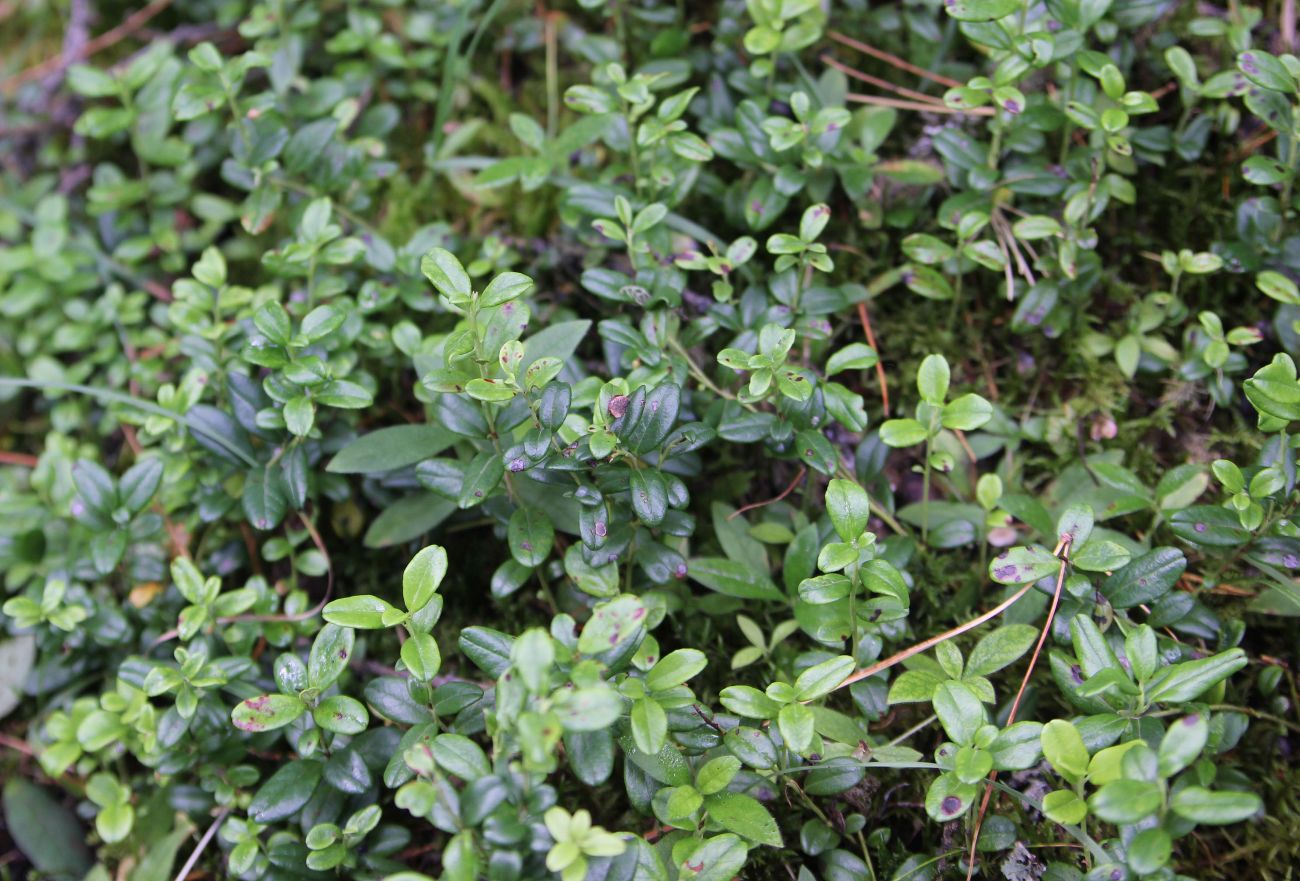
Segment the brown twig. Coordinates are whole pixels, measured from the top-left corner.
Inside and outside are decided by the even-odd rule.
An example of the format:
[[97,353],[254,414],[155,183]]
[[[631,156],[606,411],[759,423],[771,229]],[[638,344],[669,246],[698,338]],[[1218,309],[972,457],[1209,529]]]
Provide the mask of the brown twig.
[[883,61],[897,68],[914,74],[937,83],[953,88],[962,88],[964,84],[948,77],[928,71],[910,63],[899,57],[832,30],[827,33],[830,38],[844,45]]
[[219,826],[229,813],[231,809],[227,807],[222,807],[192,852],[175,877],[175,881],[185,881],[217,831]]
[[[1020,704],[1034,671],[1047,637],[1052,628],[1062,592],[1069,559],[1069,553],[1073,538],[1070,533],[1061,534],[1054,553],[1059,559],[1058,575],[1048,614],[1019,688],[1009,711],[1006,726],[1013,724]],[[990,775],[973,828],[968,858],[967,881],[973,877],[976,850],[983,820],[986,813],[998,772],[994,770]]]
[[0,734],[0,746],[10,749],[14,751],[30,757],[35,757],[36,753],[25,741],[4,734]]
[[856,307],[859,320],[868,344],[877,353],[877,361],[875,367],[882,400],[883,412],[886,417],[890,414],[890,406],[888,388],[886,375],[874,334],[865,302],[859,302]]
[[867,74],[839,61],[828,54],[822,54],[821,61],[852,78],[887,90],[906,98],[910,98],[925,103],[946,107],[942,100],[933,96],[897,85],[886,80]]
[[[325,593],[321,599],[315,606],[300,613],[288,614],[246,614],[217,618],[215,623],[223,625],[234,623],[271,623],[275,622],[292,623],[309,619],[320,613],[331,598],[334,586],[335,574],[333,563],[319,532],[306,515],[301,511],[297,514],[317,549],[325,559],[327,567],[327,585]],[[161,634],[150,646],[150,650],[179,636],[179,631],[174,629]]]
[[729,521],[748,511],[767,506],[784,499],[794,490],[806,474],[806,468],[801,467],[791,482],[779,495],[767,500],[748,504],[736,510],[725,519]]
[[845,95],[846,100],[854,102],[900,109],[914,110],[944,114],[961,115],[993,116],[995,111],[992,107],[954,108],[941,104],[934,104],[851,92]]
[[1031,582],[1023,586],[1014,594],[992,609],[956,627],[914,645],[883,660],[870,665],[855,672],[837,686],[837,689],[846,687],[891,667],[900,662],[970,630],[996,617],[1013,605],[1035,585]]
[[17,87],[51,74],[60,73],[73,64],[82,61],[122,40],[141,28],[149,21],[172,4],[172,0],[153,0],[151,2],[130,15],[117,26],[90,40],[72,52],[47,59],[0,82],[0,92],[8,92]]
[[30,468],[35,468],[39,462],[38,457],[34,455],[12,452],[0,452],[0,464],[4,464]]

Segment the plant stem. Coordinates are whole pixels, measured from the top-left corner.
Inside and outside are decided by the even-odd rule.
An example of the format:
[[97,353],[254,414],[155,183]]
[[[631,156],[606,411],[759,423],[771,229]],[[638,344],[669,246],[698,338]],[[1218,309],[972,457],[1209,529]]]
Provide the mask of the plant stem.
[[736,395],[717,386],[691,357],[689,353],[676,337],[669,337],[668,346],[685,360],[689,372],[705,388],[724,399],[736,401],[743,407],[751,412],[758,412],[757,408],[748,402],[740,401]]
[[928,506],[930,493],[932,441],[934,429],[935,414],[931,411],[925,444],[923,468],[922,511],[921,543],[923,547],[927,545],[928,535]]

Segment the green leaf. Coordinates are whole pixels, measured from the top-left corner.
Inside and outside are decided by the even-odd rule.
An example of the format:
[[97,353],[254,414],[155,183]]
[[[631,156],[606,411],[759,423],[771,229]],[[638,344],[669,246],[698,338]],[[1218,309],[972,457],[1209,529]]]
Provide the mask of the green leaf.
[[966,676],[985,676],[1002,669],[1018,660],[1034,643],[1038,637],[1038,632],[1035,627],[1023,624],[1010,624],[998,628],[981,639],[971,651],[966,664]]
[[639,520],[652,527],[661,525],[668,510],[668,488],[663,476],[658,470],[642,469],[631,473],[629,477],[629,489],[633,510]]
[[622,713],[623,707],[622,698],[612,689],[604,685],[577,689],[560,693],[561,700],[557,700],[554,709],[565,731],[592,731],[605,729],[614,724]]
[[625,595],[596,606],[591,618],[584,627],[578,641],[578,652],[589,655],[602,654],[618,648],[641,634],[645,629],[646,607],[638,597]]
[[976,22],[991,21],[1005,17],[1018,9],[1020,5],[1018,0],[952,0],[943,4],[944,11],[953,18],[962,21]]
[[942,407],[948,393],[950,378],[950,372],[948,363],[942,355],[933,354],[927,356],[920,365],[917,376],[917,387],[923,401],[937,407]]
[[524,295],[533,285],[533,280],[527,276],[517,272],[508,271],[497,275],[481,293],[479,302],[482,307],[494,307]]
[[928,436],[928,432],[925,426],[915,419],[893,419],[885,421],[880,429],[880,440],[889,447],[900,448],[914,446],[925,441]]
[[326,621],[345,627],[361,629],[376,629],[388,626],[384,623],[385,617],[390,617],[399,611],[386,601],[372,595],[359,595],[331,601],[324,608],[322,614]]
[[153,457],[139,462],[124,473],[119,484],[119,495],[122,506],[133,514],[137,514],[147,506],[157,491],[164,475],[164,467],[160,458]]
[[490,764],[482,749],[473,741],[467,737],[457,734],[440,734],[429,746],[434,759],[441,768],[467,782],[471,782],[490,773]]
[[993,416],[993,406],[981,396],[974,394],[965,394],[957,398],[942,408],[941,424],[946,428],[952,430],[972,431],[985,425]]
[[613,733],[607,729],[593,732],[564,732],[563,741],[570,769],[580,781],[590,786],[597,786],[607,781],[612,773],[614,762],[614,744]]
[[1161,741],[1158,752],[1158,766],[1161,777],[1170,778],[1188,766],[1199,757],[1207,742],[1209,733],[1209,724],[1202,714],[1191,714],[1172,723]]
[[1243,821],[1260,812],[1263,807],[1262,800],[1254,793],[1231,791],[1214,791],[1198,786],[1188,786],[1176,792],[1171,800],[1171,807],[1176,814],[1192,822],[1209,825],[1226,825]]
[[729,686],[722,689],[719,695],[719,701],[729,711],[746,718],[769,720],[775,718],[782,706],[761,691],[750,686]]
[[17,707],[24,693],[24,685],[36,659],[36,641],[34,636],[26,634],[0,641],[0,719],[4,718]]
[[36,869],[57,881],[79,881],[91,868],[93,859],[85,844],[86,832],[76,815],[53,798],[46,789],[16,775],[3,786],[3,806],[6,831],[17,847]]
[[1043,811],[1044,815],[1055,822],[1067,825],[1075,825],[1080,823],[1086,818],[1088,811],[1088,805],[1072,790],[1057,790],[1047,794],[1043,799]]
[[988,749],[993,756],[995,767],[999,770],[1024,770],[1036,764],[1042,754],[1041,743],[1041,732],[1044,726],[1038,722],[1025,721],[1015,723],[1000,731]]
[[544,357],[553,357],[562,362],[568,361],[590,329],[591,321],[586,319],[580,319],[553,323],[524,341],[525,354],[518,371],[522,374],[538,359]]
[[936,714],[951,740],[960,745],[966,745],[972,743],[977,730],[987,722],[987,713],[979,697],[973,689],[961,682],[947,681],[937,687],[932,699]]
[[462,630],[458,639],[458,644],[462,652],[477,666],[492,678],[498,678],[509,669],[514,638],[504,633],[486,627],[472,626]]
[[979,790],[976,785],[962,782],[954,773],[944,773],[937,776],[931,783],[927,791],[925,802],[926,812],[935,822],[949,822],[965,814],[971,807]]
[[512,400],[516,393],[513,387],[505,381],[498,379],[475,378],[470,380],[465,386],[466,393],[475,400],[492,403],[500,403]]
[[513,559],[523,566],[534,567],[542,564],[550,554],[554,541],[555,530],[549,518],[542,511],[528,507],[519,507],[511,516],[508,529],[508,540]]
[[1127,861],[1130,868],[1142,875],[1146,875],[1156,872],[1168,863],[1172,854],[1172,840],[1168,832],[1159,828],[1144,829],[1134,837],[1127,849]]
[[1132,561],[1103,581],[1099,590],[1116,608],[1125,609],[1152,602],[1165,595],[1179,579],[1186,568],[1187,562],[1182,552],[1176,549],[1164,547],[1155,549]]
[[692,579],[710,589],[726,595],[744,599],[783,601],[785,597],[769,577],[754,572],[742,564],[727,559],[706,557],[692,559],[688,564],[688,574]]
[[827,377],[849,370],[863,370],[872,368],[878,363],[879,359],[874,349],[863,343],[851,343],[834,353],[827,361],[825,373]]
[[500,483],[504,474],[504,466],[501,456],[495,453],[485,451],[476,455],[467,468],[457,504],[459,508],[466,509],[481,504]]
[[1077,728],[1067,720],[1054,719],[1044,725],[1040,735],[1043,755],[1058,773],[1073,784],[1083,779],[1088,772],[1090,755]]
[[800,703],[791,703],[781,707],[777,715],[778,728],[787,747],[794,752],[801,755],[805,754],[811,746],[815,732],[815,718],[810,708]]
[[720,792],[706,798],[704,806],[708,815],[726,830],[737,834],[755,843],[780,848],[783,843],[777,824],[769,812],[756,798],[740,793]]
[[469,277],[458,259],[446,249],[436,247],[422,258],[420,266],[422,272],[438,291],[454,304],[458,305],[467,304],[471,298],[472,290]]
[[1070,559],[1071,565],[1078,570],[1093,572],[1112,572],[1125,566],[1131,561],[1131,555],[1128,549],[1114,541],[1102,539],[1094,539],[1085,544],[1080,549],[1071,552]]
[[288,492],[280,468],[265,466],[250,471],[246,476],[242,498],[243,509],[249,522],[259,530],[270,530],[282,521],[289,507]]
[[839,656],[810,667],[798,676],[794,684],[797,699],[801,701],[814,700],[831,692],[853,672],[856,666],[853,658],[846,656]]
[[1259,87],[1272,91],[1292,95],[1296,94],[1297,86],[1296,79],[1291,74],[1281,60],[1267,52],[1260,50],[1251,50],[1237,54],[1237,67],[1246,78]]
[[661,658],[647,674],[645,680],[646,687],[652,691],[662,691],[681,685],[703,670],[707,664],[706,656],[700,650],[687,648],[676,650]]
[[383,510],[366,531],[363,542],[366,548],[382,548],[405,543],[433,530],[451,515],[456,509],[456,504],[432,492],[419,492],[400,499]]
[[1245,543],[1250,537],[1250,532],[1242,527],[1236,513],[1226,508],[1216,506],[1202,505],[1185,508],[1173,514],[1170,520],[1170,529],[1180,538],[1195,545],[1205,547],[1234,547]]
[[1161,669],[1147,684],[1147,698],[1152,703],[1180,703],[1194,700],[1219,682],[1246,666],[1247,657],[1241,648],[1234,648],[1210,657],[1176,664]]
[[347,474],[356,473],[366,474],[384,472],[406,467],[435,456],[455,442],[457,436],[441,426],[433,425],[404,425],[384,428],[364,435],[350,442],[331,459],[325,469],[330,472]]
[[365,707],[357,699],[344,695],[335,695],[322,700],[313,710],[313,718],[318,726],[326,730],[347,735],[356,735],[365,730],[369,722],[369,714]]
[[1088,807],[1090,812],[1106,822],[1121,824],[1136,823],[1156,813],[1163,803],[1163,794],[1160,784],[1148,781],[1123,779],[1104,785],[1088,799]]
[[428,633],[418,632],[410,635],[401,648],[400,655],[403,663],[415,679],[427,682],[437,675],[441,664],[441,654],[435,638]]
[[255,733],[277,729],[291,723],[306,711],[306,705],[296,696],[277,694],[267,694],[245,700],[235,707],[231,717],[236,727],[244,731]]
[[413,613],[421,611],[433,598],[448,571],[448,561],[445,549],[437,545],[431,545],[424,548],[413,557],[406,567],[403,574],[403,600],[408,612]]
[[321,404],[332,407],[347,409],[361,409],[369,406],[374,402],[371,393],[357,383],[341,380],[335,380],[324,384],[316,394],[316,400]]
[[679,868],[679,881],[732,881],[746,862],[749,848],[739,836],[729,833],[712,837],[690,852]]
[[1037,581],[1041,579],[1058,573],[1060,562],[1050,551],[1040,545],[1034,545],[1026,547],[1015,547],[993,558],[989,566],[990,577],[996,582],[1004,584],[1020,584]]
[[853,482],[837,478],[831,480],[826,488],[825,500],[827,511],[839,537],[845,542],[850,542],[858,538],[866,529],[870,514],[869,499],[866,491]]
[[723,755],[712,759],[702,765],[696,775],[696,787],[703,794],[707,796],[721,791],[727,787],[735,777],[742,767],[740,759],[731,755]]
[[630,725],[633,739],[641,752],[648,754],[656,754],[666,743],[668,724],[666,713],[660,705],[651,698],[645,697],[634,702],[630,714]]
[[307,667],[307,685],[312,688],[323,690],[333,684],[345,669],[353,654],[354,640],[354,630],[329,622],[319,632],[313,642]]
[[900,674],[891,685],[887,698],[888,704],[923,702],[931,702],[937,688],[944,680],[937,674],[922,670],[908,670]]
[[1300,305],[1300,291],[1295,282],[1279,272],[1268,270],[1259,273],[1256,279],[1256,287],[1267,296],[1282,303],[1290,305]]

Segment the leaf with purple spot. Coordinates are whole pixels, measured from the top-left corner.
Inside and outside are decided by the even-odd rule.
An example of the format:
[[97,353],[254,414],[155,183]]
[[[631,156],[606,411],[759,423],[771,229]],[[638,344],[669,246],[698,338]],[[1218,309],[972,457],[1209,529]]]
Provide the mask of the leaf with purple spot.
[[1014,547],[995,557],[991,562],[989,568],[990,577],[996,582],[1003,584],[1022,584],[1036,581],[1056,573],[1061,562],[1047,549],[1040,545]]
[[277,729],[293,722],[306,711],[306,705],[296,696],[277,694],[267,694],[248,699],[240,703],[232,712],[232,720],[236,727],[244,731],[255,733]]

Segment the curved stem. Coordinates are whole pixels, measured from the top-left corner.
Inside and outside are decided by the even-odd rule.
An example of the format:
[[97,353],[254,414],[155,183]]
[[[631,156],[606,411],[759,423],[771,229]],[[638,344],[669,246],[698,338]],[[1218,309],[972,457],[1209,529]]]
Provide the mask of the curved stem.
[[120,392],[77,384],[35,380],[13,377],[0,377],[0,388],[9,387],[67,391],[133,407],[146,412],[182,423],[194,433],[201,435],[217,444],[251,468],[257,468],[260,463],[223,438],[210,432],[208,428],[193,421],[187,415],[170,411],[151,402]]

